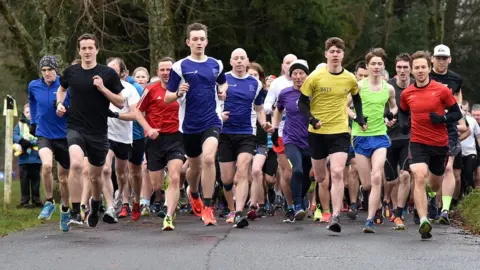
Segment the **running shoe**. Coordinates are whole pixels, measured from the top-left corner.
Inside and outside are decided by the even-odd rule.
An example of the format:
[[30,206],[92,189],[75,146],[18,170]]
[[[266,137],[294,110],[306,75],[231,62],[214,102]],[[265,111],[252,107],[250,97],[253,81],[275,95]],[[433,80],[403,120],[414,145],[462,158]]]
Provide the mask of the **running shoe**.
[[97,225],[102,212],[102,207],[101,202],[97,202],[98,204],[99,205],[94,205],[93,202],[93,198],[92,196],[89,200],[89,207],[88,207],[90,210],[88,215],[86,219],[87,221],[87,226],[90,227],[96,227],[96,225]]
[[405,230],[406,228],[406,227],[402,218],[400,217],[396,217],[393,222],[395,223],[393,224],[395,224],[393,228],[395,229],[393,230]]
[[432,237],[432,236],[431,232],[432,228],[431,224],[428,219],[423,219],[425,220],[422,220],[420,225],[419,228],[419,232],[420,234],[422,239],[428,239]]
[[392,213],[389,219],[391,221],[389,222],[394,222],[395,217],[396,209],[393,209]]
[[120,194],[118,189],[117,189],[114,194],[114,206],[113,204],[115,216],[118,216],[121,210],[122,210],[123,202],[123,198],[120,196],[123,194]]
[[235,213],[234,211],[230,212],[226,217],[226,223],[232,224],[234,223]]
[[288,209],[285,215],[285,217],[283,221],[285,223],[294,223],[295,221],[295,213],[294,209]]
[[171,231],[175,229],[174,225],[173,224],[173,219],[172,217],[167,215],[164,219],[163,222],[163,226],[162,230],[165,231]]
[[38,217],[39,220],[50,220],[55,210],[55,204],[49,201],[45,201],[47,202],[43,205],[43,208],[41,212]]
[[180,207],[181,208],[185,208],[189,201],[189,200],[184,189],[180,190],[180,195],[178,204]]
[[217,223],[214,215],[214,211],[212,207],[204,207],[202,213],[202,219],[204,222],[205,226],[216,225],[216,223]]
[[330,223],[331,221],[332,216],[330,212],[324,212],[322,215],[321,220],[320,218],[320,223]]
[[[115,211],[113,207],[109,207],[103,216],[103,222],[110,224],[113,224],[118,223],[118,220],[115,215]],[[93,227],[95,227],[94,225]],[[98,223],[98,220],[97,221]]]
[[83,225],[83,221],[80,213],[70,212],[71,217],[69,222],[68,225],[68,226],[75,225]]
[[383,211],[383,216],[386,218],[390,218],[392,214],[392,210],[393,206],[391,201],[383,201],[382,205]]
[[190,204],[192,208],[193,213],[199,217],[202,217],[202,209],[204,209],[204,206],[200,196],[196,199],[191,196],[190,187],[187,187],[187,193]]
[[302,206],[300,205],[296,205],[295,208],[295,217],[294,215],[295,221],[301,221],[305,218],[306,214]]
[[159,213],[161,212],[162,208],[162,204],[159,202],[155,202],[153,206],[153,212],[158,214]]
[[438,220],[439,218],[438,208],[437,203],[436,197],[430,197],[427,193],[428,203],[428,218],[431,220]]
[[373,219],[367,219],[363,229],[364,234],[365,233],[375,233],[375,228]]
[[267,214],[265,207],[266,206],[262,206],[258,208],[257,213],[257,217],[260,218],[265,218]]
[[341,231],[341,226],[339,220],[339,216],[332,216],[329,225],[327,226],[327,230],[337,233],[340,233]]
[[254,220],[258,218],[257,212],[257,208],[255,206],[251,206],[250,209],[247,214],[247,218],[250,220]]
[[377,209],[377,210],[374,217],[374,223],[377,224],[383,224],[384,220],[383,213],[382,214],[382,209]]
[[160,208],[160,210],[161,211],[157,212],[157,216],[161,218],[165,218],[166,216],[167,211],[167,207],[168,206],[164,205]]
[[274,216],[275,214],[275,207],[269,202],[268,201],[265,205],[265,207],[266,211],[269,216]]
[[139,203],[134,200],[131,213],[131,217],[133,221],[138,221],[140,218],[141,214],[140,210],[140,206]]
[[347,217],[351,219],[352,220],[356,220],[358,215],[358,211],[357,206],[355,203],[352,203],[349,208],[347,213]]
[[123,205],[119,214],[118,213],[118,218],[124,218],[128,217],[129,213],[129,205],[127,204],[123,204]]
[[284,207],[285,201],[284,197],[281,195],[276,195],[276,197],[274,203],[275,207],[278,208],[282,208]]
[[248,222],[247,217],[246,217],[241,213],[243,212],[236,212],[235,214],[234,223],[233,227],[236,228],[243,228],[248,227],[249,223]]
[[142,211],[141,209],[141,215],[144,216],[150,216],[150,207],[147,205],[142,205],[141,207]]
[[314,214],[313,217],[313,221],[320,222],[322,218],[322,213],[320,204],[317,204],[315,208]]
[[64,232],[68,232],[70,228],[70,218],[71,220],[70,210],[67,210],[67,212],[63,212],[60,206],[60,230]]
[[438,224],[446,225],[450,225],[450,222],[448,212],[449,211],[445,210],[441,212],[438,222],[440,223]]

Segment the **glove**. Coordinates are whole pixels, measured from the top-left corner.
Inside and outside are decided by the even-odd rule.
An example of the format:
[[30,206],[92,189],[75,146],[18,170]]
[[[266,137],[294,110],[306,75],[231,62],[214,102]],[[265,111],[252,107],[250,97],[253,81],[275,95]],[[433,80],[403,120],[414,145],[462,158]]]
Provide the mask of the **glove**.
[[319,124],[320,120],[317,119],[312,117],[309,122],[311,126],[315,129],[319,129],[315,127],[318,122]]
[[446,119],[445,116],[441,116],[435,113],[436,112],[431,112],[430,115],[430,119],[432,124],[437,124],[446,123]]
[[277,147],[279,146],[278,141],[279,136],[278,132],[278,128],[275,128],[275,130],[271,136],[271,138],[273,145]]
[[361,126],[366,125],[367,123],[368,117],[362,117],[364,116],[360,117],[358,116],[353,120],[356,122]]
[[393,120],[394,117],[392,112],[388,111],[384,113],[384,118],[386,118],[390,121]]
[[56,111],[57,107],[57,101],[55,100],[53,100],[53,107]]
[[36,136],[36,130],[37,124],[31,124],[29,129],[29,133],[33,136]]
[[113,118],[119,118],[119,114],[118,112],[114,112],[109,109],[108,114],[107,113],[108,117]]
[[20,138],[19,144],[21,145],[22,149],[24,152],[33,145],[29,142],[31,141],[28,141],[22,138],[21,140]]

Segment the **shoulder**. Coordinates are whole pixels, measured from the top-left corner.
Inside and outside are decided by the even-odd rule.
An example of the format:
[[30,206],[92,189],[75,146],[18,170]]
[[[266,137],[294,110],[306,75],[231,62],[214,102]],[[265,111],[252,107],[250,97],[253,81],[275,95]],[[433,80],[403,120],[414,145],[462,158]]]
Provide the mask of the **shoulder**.
[[462,81],[462,80],[461,76],[457,73],[453,71],[449,70],[447,74],[449,75],[447,76],[453,80],[460,81]]
[[338,76],[348,79],[350,83],[355,83],[353,84],[357,83],[357,81],[355,75],[349,71],[344,68],[342,73]]
[[146,85],[145,90],[147,90],[151,92],[153,91],[157,91],[157,90],[161,89],[161,82],[159,81],[155,81],[157,82],[150,83]]
[[35,87],[39,86],[41,83],[42,79],[41,78],[39,79],[33,80],[29,83],[28,87],[29,89]]

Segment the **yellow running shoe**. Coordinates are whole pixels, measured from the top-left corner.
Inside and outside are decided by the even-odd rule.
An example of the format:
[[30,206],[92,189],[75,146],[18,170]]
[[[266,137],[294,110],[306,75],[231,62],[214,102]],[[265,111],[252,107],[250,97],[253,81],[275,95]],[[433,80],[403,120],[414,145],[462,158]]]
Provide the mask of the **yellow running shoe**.
[[142,206],[141,216],[150,216],[150,210],[149,206],[145,205]]
[[175,229],[174,225],[173,224],[173,218],[170,216],[166,216],[163,221],[163,226],[162,230],[165,231],[171,231]]
[[322,218],[322,212],[320,208],[320,205],[317,205],[315,209],[315,211],[313,217],[313,221],[317,221],[319,222]]

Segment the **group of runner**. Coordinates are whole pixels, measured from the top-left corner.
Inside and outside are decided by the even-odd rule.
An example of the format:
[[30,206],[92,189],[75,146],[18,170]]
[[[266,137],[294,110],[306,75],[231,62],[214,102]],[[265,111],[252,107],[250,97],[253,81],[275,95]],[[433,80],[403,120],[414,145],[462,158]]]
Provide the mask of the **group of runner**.
[[[108,59],[105,66],[96,62],[100,44],[95,36],[86,33],[78,38],[77,47],[80,57],[59,76],[55,57],[45,55],[40,62],[42,77],[29,84],[32,134],[37,135],[47,202],[38,219],[50,219],[54,211],[52,164],[56,159],[62,201],[60,229],[67,232],[72,225],[96,226],[100,219],[107,223],[117,223],[118,219],[130,216],[135,221],[150,213],[150,201],[154,192],[153,210],[163,216],[163,230],[173,230],[180,194],[186,193],[192,211],[206,226],[217,224],[215,210],[221,192],[225,205],[227,222],[238,228],[246,227],[252,219],[274,213],[274,206],[285,206],[285,222],[301,221],[311,212],[315,221],[328,223],[327,230],[341,233],[340,214],[345,211],[348,218],[356,220],[359,208],[369,210],[363,232],[375,233],[375,225],[389,217],[397,230],[405,229],[404,219],[409,200],[414,204],[414,219],[423,240],[431,237],[431,219],[449,225],[448,213],[453,198],[457,199],[475,185],[474,172],[477,168],[476,143],[480,129],[476,121],[466,113],[468,104],[462,101],[460,76],[447,69],[451,59],[449,47],[442,45],[435,47],[433,57],[426,51],[398,55],[395,60],[396,76],[389,81],[385,72],[387,56],[382,48],[372,49],[352,73],[342,67],[345,45],[342,39],[333,36],[325,42],[325,62],[311,70],[307,62],[291,54],[284,56],[281,77],[267,76],[260,65],[250,61],[244,48],[234,49],[230,59],[231,71],[227,72],[221,60],[206,56],[207,26],[196,22],[187,27],[186,45],[191,49],[191,55],[178,61],[168,57],[159,60],[156,80],[149,80],[149,71],[138,67],[131,78],[124,62],[118,57]],[[168,174],[168,187],[162,196],[165,174]],[[112,160],[115,172],[116,181],[112,181]],[[480,108],[473,108],[480,121]],[[307,198],[312,186],[314,196]]]

